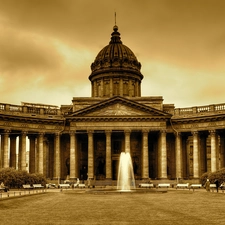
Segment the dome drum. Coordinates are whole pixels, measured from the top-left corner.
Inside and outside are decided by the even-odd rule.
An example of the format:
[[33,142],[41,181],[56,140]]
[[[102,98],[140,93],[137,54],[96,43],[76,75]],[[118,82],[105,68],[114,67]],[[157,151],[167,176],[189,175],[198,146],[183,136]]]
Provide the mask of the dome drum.
[[121,96],[134,97],[139,97],[141,94],[140,83],[141,81],[137,79],[132,79],[128,76],[127,78],[118,76],[114,77],[110,76],[112,77],[102,77],[93,81],[92,82],[92,96],[95,97],[112,97],[117,95]]

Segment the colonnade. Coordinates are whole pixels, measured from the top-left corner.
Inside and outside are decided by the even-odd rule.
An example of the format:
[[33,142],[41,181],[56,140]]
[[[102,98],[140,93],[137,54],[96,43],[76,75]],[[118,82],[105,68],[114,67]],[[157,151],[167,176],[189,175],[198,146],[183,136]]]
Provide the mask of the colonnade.
[[[18,134],[11,133],[10,130],[5,130],[1,134],[0,168],[14,167],[25,171],[27,167],[26,154],[26,147],[29,143],[29,172],[32,173],[36,172],[44,174],[46,173],[46,154],[45,133],[41,132],[37,134],[31,134],[25,131],[23,131]],[[157,155],[158,159],[157,166],[157,179],[168,179],[168,160],[167,135],[166,131],[163,130],[158,132],[157,149]],[[213,172],[220,168],[225,166],[225,154],[224,150],[225,146],[223,134],[220,137],[220,143],[218,143],[218,135],[216,130],[209,131],[210,136],[211,154],[211,172]],[[70,140],[69,142],[70,174],[70,178],[73,179],[80,176],[78,145],[78,138],[75,130],[69,133]],[[149,178],[149,156],[149,141],[148,141],[151,131],[147,130],[142,130],[141,149],[141,178],[145,179]],[[192,132],[193,160],[193,178],[198,179],[201,175],[202,172],[207,172],[201,170],[202,160],[201,155],[200,136],[198,131]],[[183,149],[182,138],[182,133],[178,132],[174,134],[175,144],[175,159],[176,177],[181,178],[183,177],[184,163],[184,156],[186,150]],[[56,133],[54,134],[53,171],[53,178],[59,178],[62,176],[61,172],[62,163],[61,159],[62,151],[60,143],[64,134]],[[105,179],[112,179],[112,130],[105,130],[105,167]],[[95,163],[94,146],[94,131],[88,129],[87,133],[88,147],[88,178],[95,178],[95,172],[94,167]],[[124,152],[130,152],[131,146],[131,130],[124,130]],[[19,137],[18,155],[16,152],[16,138]],[[203,149],[204,154],[206,157],[206,149]],[[27,144],[27,136],[29,140]]]

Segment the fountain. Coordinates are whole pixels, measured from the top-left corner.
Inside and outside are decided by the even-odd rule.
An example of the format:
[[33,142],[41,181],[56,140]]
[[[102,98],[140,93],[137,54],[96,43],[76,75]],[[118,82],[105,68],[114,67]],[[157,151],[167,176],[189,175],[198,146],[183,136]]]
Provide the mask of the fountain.
[[136,188],[135,186],[135,182],[133,169],[132,160],[129,152],[121,152],[120,156],[118,173],[117,188],[117,190],[122,191],[131,191],[131,190]]

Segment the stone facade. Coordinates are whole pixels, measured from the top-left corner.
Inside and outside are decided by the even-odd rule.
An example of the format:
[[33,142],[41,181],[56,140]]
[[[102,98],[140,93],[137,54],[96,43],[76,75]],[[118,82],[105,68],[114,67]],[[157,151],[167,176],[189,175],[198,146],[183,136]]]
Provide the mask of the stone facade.
[[115,25],[109,45],[102,49],[91,66],[92,72],[89,78],[92,85],[92,97],[73,97],[72,106],[64,105],[60,107],[42,104],[24,103],[20,105],[0,104],[0,131],[1,137],[0,168],[13,167],[18,169],[27,170],[31,173],[37,172],[43,174],[50,179],[74,179],[78,177],[85,180],[89,177],[98,180],[116,180],[117,176],[120,152],[131,152],[135,177],[137,179],[175,179],[179,178],[186,179],[198,179],[204,172],[217,170],[225,166],[225,104],[221,104],[198,107],[184,108],[178,109],[172,104],[163,104],[162,96],[150,97],[141,97],[141,84],[143,77],[140,71],[141,65],[129,48],[122,44],[118,30]]

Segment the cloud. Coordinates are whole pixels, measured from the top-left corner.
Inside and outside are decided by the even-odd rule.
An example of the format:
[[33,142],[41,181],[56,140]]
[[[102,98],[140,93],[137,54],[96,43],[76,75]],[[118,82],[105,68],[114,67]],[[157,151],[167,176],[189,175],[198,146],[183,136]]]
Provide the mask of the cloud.
[[141,63],[144,77],[142,84],[142,96],[160,95],[164,97],[166,103],[173,103],[177,106],[198,105],[210,103],[224,102],[222,97],[224,92],[222,85],[225,81],[223,74],[225,70],[225,46],[224,42],[225,32],[221,28],[225,26],[224,1],[220,0],[211,1],[203,0],[161,0],[157,1],[151,0],[138,1],[134,0],[112,1],[98,0],[94,1],[88,0],[83,1],[79,0],[0,0],[0,87],[1,101],[6,101],[12,104],[25,101],[59,104],[70,104],[73,96],[90,96],[91,84],[87,77],[91,74],[90,66],[101,49],[109,43],[115,21],[114,14],[115,10],[117,16],[116,20],[123,43],[131,49]]

